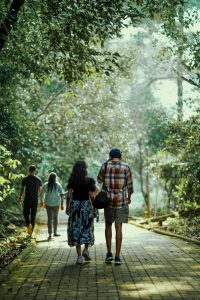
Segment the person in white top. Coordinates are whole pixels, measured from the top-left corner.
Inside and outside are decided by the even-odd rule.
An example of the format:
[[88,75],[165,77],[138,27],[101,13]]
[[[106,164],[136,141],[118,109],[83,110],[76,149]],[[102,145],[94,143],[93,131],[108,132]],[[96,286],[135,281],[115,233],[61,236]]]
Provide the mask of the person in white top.
[[48,223],[47,221],[48,229],[48,233],[49,235],[48,240],[52,240],[52,224],[53,226],[54,237],[60,236],[57,232],[58,219],[58,215],[59,207],[64,211],[64,207],[63,203],[64,199],[63,189],[60,183],[55,181],[57,176],[55,172],[51,172],[49,176],[48,181],[43,185],[42,192],[44,196],[44,200],[42,200],[42,204],[44,204],[47,212]]

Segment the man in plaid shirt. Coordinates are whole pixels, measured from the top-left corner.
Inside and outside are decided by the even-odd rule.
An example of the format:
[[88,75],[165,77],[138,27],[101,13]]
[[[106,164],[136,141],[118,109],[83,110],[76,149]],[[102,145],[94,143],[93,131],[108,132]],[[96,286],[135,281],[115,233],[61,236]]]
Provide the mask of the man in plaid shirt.
[[110,262],[114,259],[111,251],[112,237],[112,223],[115,222],[116,236],[116,249],[115,264],[118,265],[122,264],[123,262],[120,257],[120,253],[122,242],[122,223],[128,223],[129,207],[128,205],[131,203],[131,195],[133,192],[133,187],[132,176],[130,168],[128,164],[121,162],[121,151],[118,149],[112,149],[109,154],[110,158],[107,162],[103,164],[99,172],[97,179],[99,183],[103,183],[104,188],[107,192],[107,195],[109,199],[109,206],[104,209],[105,221],[105,233],[107,248],[107,253],[106,257],[105,262]]

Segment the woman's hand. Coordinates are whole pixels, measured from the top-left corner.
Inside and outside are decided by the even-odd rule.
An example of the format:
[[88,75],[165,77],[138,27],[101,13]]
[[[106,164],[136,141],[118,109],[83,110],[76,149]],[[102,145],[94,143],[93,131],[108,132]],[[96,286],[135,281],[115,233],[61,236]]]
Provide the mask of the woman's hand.
[[65,212],[68,216],[69,215],[70,209],[71,208],[67,207]]
[[42,209],[43,208],[45,207],[44,202],[41,198],[39,205]]

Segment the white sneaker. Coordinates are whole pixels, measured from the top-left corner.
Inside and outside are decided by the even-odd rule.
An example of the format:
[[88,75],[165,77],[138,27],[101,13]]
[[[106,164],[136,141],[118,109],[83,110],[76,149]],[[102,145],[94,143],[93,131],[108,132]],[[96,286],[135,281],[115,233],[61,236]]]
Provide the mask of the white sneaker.
[[77,259],[76,264],[78,265],[82,265],[84,262],[83,256],[78,256]]
[[86,261],[90,261],[91,259],[90,255],[89,257],[89,253],[88,249],[85,248],[82,252],[82,256],[84,257]]

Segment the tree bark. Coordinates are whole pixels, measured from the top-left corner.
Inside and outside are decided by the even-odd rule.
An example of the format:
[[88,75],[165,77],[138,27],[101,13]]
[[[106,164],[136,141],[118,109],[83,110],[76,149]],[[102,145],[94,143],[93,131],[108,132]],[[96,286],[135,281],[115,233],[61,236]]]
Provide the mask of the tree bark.
[[17,22],[17,16],[19,11],[23,5],[25,0],[13,0],[8,13],[5,19],[4,20],[0,25],[0,51],[2,50],[6,42],[7,38],[9,34],[12,29],[13,25]]
[[144,185],[143,172],[143,163],[142,148],[141,141],[138,141],[139,153],[139,167],[140,183],[141,191],[145,202],[147,206],[147,194],[144,189]]
[[183,38],[184,33],[183,26],[184,26],[183,23],[184,23],[183,16],[184,12],[182,6],[179,11],[179,16],[178,14],[179,22],[179,29],[180,35],[179,39],[178,52],[177,71],[177,76],[178,74],[177,81],[177,96],[178,100],[177,105],[177,119],[178,121],[182,121],[183,119],[183,81],[182,77],[183,73],[182,67],[183,51],[183,43],[184,45]]
[[182,81],[181,76],[177,78],[177,93],[178,97],[177,108],[177,117],[178,121],[182,121],[183,119],[183,85]]

